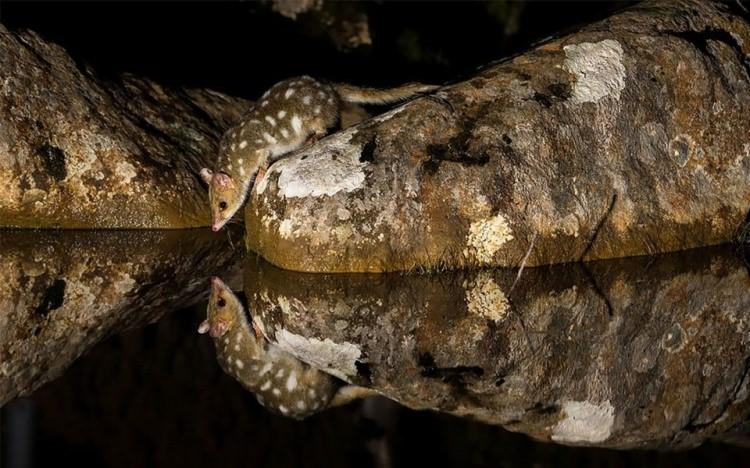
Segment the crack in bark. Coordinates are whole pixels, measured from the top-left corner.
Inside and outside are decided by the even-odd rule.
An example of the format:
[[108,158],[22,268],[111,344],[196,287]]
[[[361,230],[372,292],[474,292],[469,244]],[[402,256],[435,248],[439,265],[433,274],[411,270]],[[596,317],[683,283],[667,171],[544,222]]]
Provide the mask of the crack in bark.
[[579,262],[583,262],[585,257],[592,249],[595,242],[598,238],[598,236],[604,224],[611,214],[617,199],[617,193],[613,194],[608,207],[606,211],[600,220],[595,227],[594,232],[582,254],[580,256],[578,260]]

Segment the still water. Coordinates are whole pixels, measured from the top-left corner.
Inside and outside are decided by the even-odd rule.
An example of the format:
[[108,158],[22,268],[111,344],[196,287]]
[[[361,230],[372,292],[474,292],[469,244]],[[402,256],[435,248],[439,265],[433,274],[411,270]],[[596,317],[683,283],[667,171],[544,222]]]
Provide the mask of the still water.
[[[529,269],[413,274],[306,274],[281,270],[243,251],[240,234],[197,231],[144,232],[0,232],[0,461],[3,467],[47,466],[67,461],[82,466],[212,466],[219,463],[258,466],[542,466],[743,465],[750,453],[750,277],[745,257],[733,247],[717,247],[667,255]],[[208,317],[203,335],[196,331]]]

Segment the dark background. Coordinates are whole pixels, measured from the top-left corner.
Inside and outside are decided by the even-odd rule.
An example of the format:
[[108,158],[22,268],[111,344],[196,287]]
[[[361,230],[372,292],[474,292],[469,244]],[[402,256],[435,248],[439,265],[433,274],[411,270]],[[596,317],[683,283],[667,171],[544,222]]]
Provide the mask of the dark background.
[[[198,339],[194,332],[202,309],[171,313],[163,322],[108,339],[79,360],[66,374],[28,398],[15,401],[2,409],[1,467],[71,465],[80,466],[376,466],[372,444],[387,444],[393,466],[644,466],[735,466],[746,465],[748,451],[734,446],[711,443],[684,453],[626,452],[542,444],[498,428],[428,412],[413,412],[384,401],[364,405],[359,403],[320,414],[300,423],[269,414],[217,367],[209,339]],[[456,81],[484,65],[520,51],[539,39],[604,17],[632,2],[452,2],[369,3],[365,6],[374,45],[340,52],[325,34],[315,33],[255,2],[198,3],[30,2],[1,2],[0,21],[9,29],[29,28],[66,48],[81,66],[88,64],[102,76],[113,78],[123,72],[145,75],[170,86],[205,87],[252,99],[279,79],[301,74],[365,85],[386,86],[414,80],[433,83]],[[384,425],[370,418],[373,411],[382,413],[390,423]],[[516,20],[508,13],[512,8],[521,8]]]
[[[324,34],[311,33],[301,23],[279,15],[263,4],[254,2],[55,2],[1,2],[0,21],[11,29],[28,28],[63,46],[80,62],[90,63],[102,75],[129,72],[175,86],[208,87],[235,95],[253,98],[279,80],[300,74],[359,84],[387,86],[406,81],[443,82],[457,80],[483,65],[516,52],[545,37],[607,16],[633,1],[539,2],[376,2],[363,4],[369,20],[373,44],[341,53]],[[507,30],[510,8],[520,8],[520,17]]]

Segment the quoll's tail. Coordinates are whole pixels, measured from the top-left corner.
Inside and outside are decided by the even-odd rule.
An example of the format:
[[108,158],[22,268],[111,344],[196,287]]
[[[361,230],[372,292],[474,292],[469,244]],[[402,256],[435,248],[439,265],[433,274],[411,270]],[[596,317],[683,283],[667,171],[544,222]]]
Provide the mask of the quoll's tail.
[[386,104],[404,100],[416,95],[432,92],[439,88],[439,86],[416,83],[409,83],[398,87],[389,89],[380,89],[364,87],[359,87],[346,84],[333,84],[333,88],[343,101],[359,104]]

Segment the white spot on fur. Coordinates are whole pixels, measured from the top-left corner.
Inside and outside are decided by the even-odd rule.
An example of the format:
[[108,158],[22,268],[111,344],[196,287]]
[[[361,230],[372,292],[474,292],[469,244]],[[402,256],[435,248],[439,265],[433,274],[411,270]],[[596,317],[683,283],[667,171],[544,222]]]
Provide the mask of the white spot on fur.
[[285,371],[283,368],[278,370],[275,376],[278,379],[283,377],[285,373]]
[[288,414],[288,409],[283,405],[279,405],[278,408],[281,413],[285,415]]
[[[264,192],[271,174],[275,172],[279,174],[277,183],[279,195],[288,198],[300,198],[307,197],[332,196],[341,191],[351,192],[362,187],[365,177],[363,169],[366,164],[359,161],[361,146],[349,143],[354,133],[346,130],[330,138],[329,144],[324,146],[314,146],[305,152],[306,159],[301,159],[302,155],[297,155],[281,159],[271,166],[267,175],[258,185],[257,191],[260,195]],[[336,154],[335,160],[331,154]]]
[[577,79],[573,86],[571,101],[578,104],[586,102],[597,102],[604,97],[611,96],[618,101],[621,93],[625,86],[626,69],[623,63],[624,54],[622,47],[618,41],[609,39],[594,43],[583,43],[565,46],[564,49],[566,57],[563,67],[575,75]]
[[260,375],[261,376],[265,374],[271,370],[273,366],[273,364],[269,362],[268,364],[267,362],[261,370]]
[[473,222],[470,226],[469,233],[467,240],[467,249],[464,251],[465,255],[473,255],[481,262],[487,263],[492,261],[494,254],[507,242],[513,239],[512,232],[506,220],[502,214],[498,214],[494,217]]
[[297,387],[297,383],[296,372],[292,371],[289,376],[286,383],[286,389],[291,392],[292,391]]
[[297,408],[304,411],[306,409],[306,405],[304,401],[302,400],[298,400],[297,403]]
[[273,127],[275,127],[276,123],[275,119],[273,117],[269,116],[265,116],[265,120]]
[[292,333],[285,329],[280,329],[275,336],[279,346],[301,360],[344,380],[357,374],[356,362],[361,355],[361,350],[355,345],[349,342],[335,343],[329,337],[322,341],[315,338],[309,338]]
[[471,289],[467,290],[465,298],[469,312],[483,317],[496,322],[502,321],[507,315],[510,308],[508,300],[503,292],[493,279],[491,273],[487,271],[482,271],[477,276],[475,280],[474,285]]
[[320,106],[316,106],[314,109],[314,114],[317,115],[319,114],[321,110]]
[[294,88],[290,88],[285,92],[284,96],[287,100],[288,99],[294,94],[296,90]]
[[279,396],[281,392],[278,388],[274,388],[272,391],[272,392],[275,396]]
[[285,117],[286,113],[286,111],[282,110],[277,113],[277,116],[279,119],[283,119]]
[[563,403],[562,410],[566,417],[557,423],[553,429],[551,437],[553,441],[568,443],[598,443],[607,440],[611,434],[614,421],[614,409],[609,401],[596,404],[586,401],[567,401]]
[[298,115],[295,114],[291,119],[291,123],[292,127],[296,134],[301,134],[302,132],[302,122]]
[[240,142],[239,147],[240,149],[244,149],[248,144],[246,140],[244,140]]
[[[744,42],[741,36],[738,34],[734,32],[730,32],[730,34],[737,43],[737,44],[739,47],[743,47],[744,46]],[[748,55],[750,54],[746,54],[746,56]]]
[[271,381],[269,380],[265,382],[260,388],[261,391],[267,391],[271,386]]
[[268,103],[268,101],[267,100],[263,100],[261,103],[261,107],[265,107]]
[[239,369],[243,369],[244,367],[244,362],[242,360],[238,359],[236,359],[235,364]]
[[303,102],[305,105],[309,105],[311,102],[311,96],[307,95],[303,97]]
[[276,144],[277,142],[277,140],[267,132],[263,132],[262,135],[265,140],[269,143],[272,144]]
[[283,138],[287,139],[289,136],[289,132],[285,129],[282,128],[280,131]]

